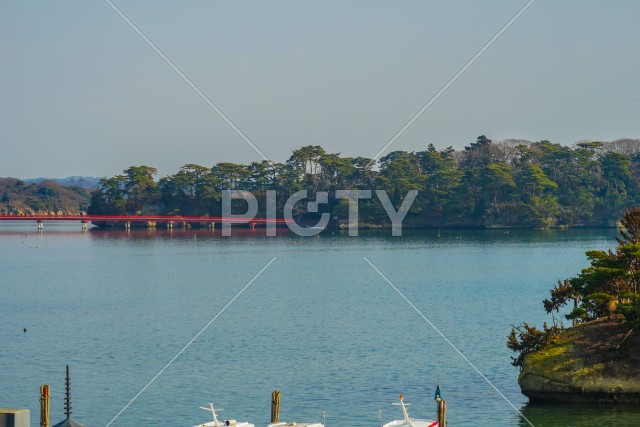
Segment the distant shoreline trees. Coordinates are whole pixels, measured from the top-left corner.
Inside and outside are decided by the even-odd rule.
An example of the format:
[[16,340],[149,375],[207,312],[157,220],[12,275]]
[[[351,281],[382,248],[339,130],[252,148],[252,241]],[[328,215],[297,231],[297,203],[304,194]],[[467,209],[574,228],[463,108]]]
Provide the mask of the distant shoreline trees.
[[[342,157],[340,153],[328,153],[320,146],[305,146],[295,150],[285,163],[253,162],[247,165],[223,162],[210,167],[193,164],[184,165],[177,173],[156,180],[157,169],[147,166],[132,166],[119,175],[101,180],[99,188],[93,192],[89,214],[108,214],[220,215],[221,190],[232,189],[251,191],[262,201],[265,190],[277,190],[279,213],[291,193],[305,189],[312,195],[317,191],[329,191],[330,199],[323,211],[346,219],[347,202],[331,197],[337,189],[380,189],[386,191],[394,205],[398,207],[409,190],[418,190],[419,194],[405,221],[405,226],[426,227],[539,227],[614,226],[625,207],[640,205],[640,140],[621,140],[610,142],[582,142],[570,147],[545,141],[508,140],[495,143],[483,135],[461,151],[448,147],[439,151],[431,144],[422,152],[393,151],[375,162],[365,157]],[[389,218],[376,200],[362,200],[360,204],[360,221],[365,223],[385,226]],[[265,211],[265,206],[260,205],[259,215]]]

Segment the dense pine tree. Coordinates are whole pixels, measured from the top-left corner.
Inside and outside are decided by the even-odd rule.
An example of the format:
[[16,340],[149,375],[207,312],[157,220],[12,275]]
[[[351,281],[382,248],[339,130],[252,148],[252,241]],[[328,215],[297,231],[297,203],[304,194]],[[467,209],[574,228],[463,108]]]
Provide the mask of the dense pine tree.
[[[339,153],[329,153],[320,146],[304,146],[294,151],[286,163],[254,162],[248,165],[222,162],[211,167],[194,164],[185,165],[175,174],[154,181],[156,169],[146,166],[132,166],[119,175],[101,180],[100,188],[93,193],[90,213],[129,214],[149,213],[183,215],[217,215],[220,211],[221,190],[238,189],[251,191],[259,198],[267,190],[277,190],[279,212],[290,194],[306,188],[311,194],[317,191],[328,191],[332,196],[336,189],[384,189],[397,207],[409,190],[418,190],[419,194],[405,221],[407,225],[430,227],[453,227],[520,226],[529,227],[572,226],[613,226],[626,208],[640,204],[640,140],[622,140],[611,142],[584,142],[568,147],[546,141],[533,142],[521,140],[495,142],[483,135],[463,150],[456,151],[449,147],[439,151],[433,144],[418,152],[392,151],[375,162],[363,157],[344,157]],[[372,223],[385,223],[388,218],[376,199],[361,201],[361,220]],[[343,201],[330,198],[330,204],[322,208],[335,214],[344,210]],[[265,213],[261,202],[260,213]]]

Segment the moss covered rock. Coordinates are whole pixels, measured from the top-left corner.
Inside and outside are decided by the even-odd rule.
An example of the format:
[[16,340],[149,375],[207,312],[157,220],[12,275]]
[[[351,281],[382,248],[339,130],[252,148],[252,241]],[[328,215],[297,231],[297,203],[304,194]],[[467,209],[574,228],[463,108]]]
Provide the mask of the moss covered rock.
[[558,402],[627,402],[640,403],[640,331],[632,331],[613,321],[598,320],[570,328],[564,331],[548,345],[536,352],[527,355],[518,380],[523,394],[533,401]]

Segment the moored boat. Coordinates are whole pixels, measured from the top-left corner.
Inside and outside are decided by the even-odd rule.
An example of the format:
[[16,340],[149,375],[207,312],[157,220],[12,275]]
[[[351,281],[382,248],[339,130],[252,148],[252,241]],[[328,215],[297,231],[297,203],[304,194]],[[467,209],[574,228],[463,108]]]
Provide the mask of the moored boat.
[[194,426],[195,427],[221,427],[225,426],[248,427],[255,427],[254,424],[247,422],[239,422],[233,419],[219,421],[217,417],[217,412],[223,411],[220,409],[215,409],[212,402],[211,404],[210,402],[209,408],[203,407],[200,408],[211,412],[213,419],[213,421],[208,422]]
[[321,423],[299,423],[293,422],[289,423],[285,422],[280,422],[276,423],[272,423],[267,426],[270,427],[283,427],[287,426],[304,427],[323,427],[325,426]]
[[408,413],[406,407],[411,404],[405,404],[403,399],[403,395],[400,394],[399,403],[394,403],[393,405],[401,406],[403,414],[403,420],[395,420],[390,422],[383,425],[383,427],[438,427],[440,422],[436,421],[427,419],[419,419],[411,418]]

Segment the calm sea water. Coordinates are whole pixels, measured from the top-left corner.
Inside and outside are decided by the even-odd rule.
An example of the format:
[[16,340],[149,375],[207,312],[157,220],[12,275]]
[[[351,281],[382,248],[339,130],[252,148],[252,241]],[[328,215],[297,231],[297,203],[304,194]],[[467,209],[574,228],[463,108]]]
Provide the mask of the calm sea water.
[[365,256],[520,410],[537,426],[639,426],[640,410],[622,406],[530,406],[517,385],[518,370],[510,365],[510,352],[504,345],[511,326],[523,320],[539,325],[547,319],[541,303],[556,280],[574,275],[587,264],[585,249],[613,247],[614,230],[524,231],[435,231],[406,232],[403,238],[391,238],[388,232],[363,232],[358,239],[336,234],[307,239],[291,235],[267,238],[262,230],[238,232],[228,239],[206,230],[109,231],[91,230],[81,234],[79,224],[46,225],[44,233],[35,234],[35,224],[0,224],[0,407],[29,407],[34,427],[39,417],[39,385],[50,384],[52,422],[62,421],[65,365],[71,365],[73,417],[87,426],[105,426],[274,256],[278,258],[116,420],[113,426],[189,426],[208,420],[208,414],[198,408],[212,402],[226,410],[220,415],[264,425],[269,421],[271,390],[282,390],[281,420],[321,421],[326,410],[326,426],[378,426],[378,410],[384,423],[401,416],[392,404],[402,392],[414,417],[435,417],[433,394],[438,383],[448,403],[449,426],[526,426],[516,411],[422,318],[365,262]]

